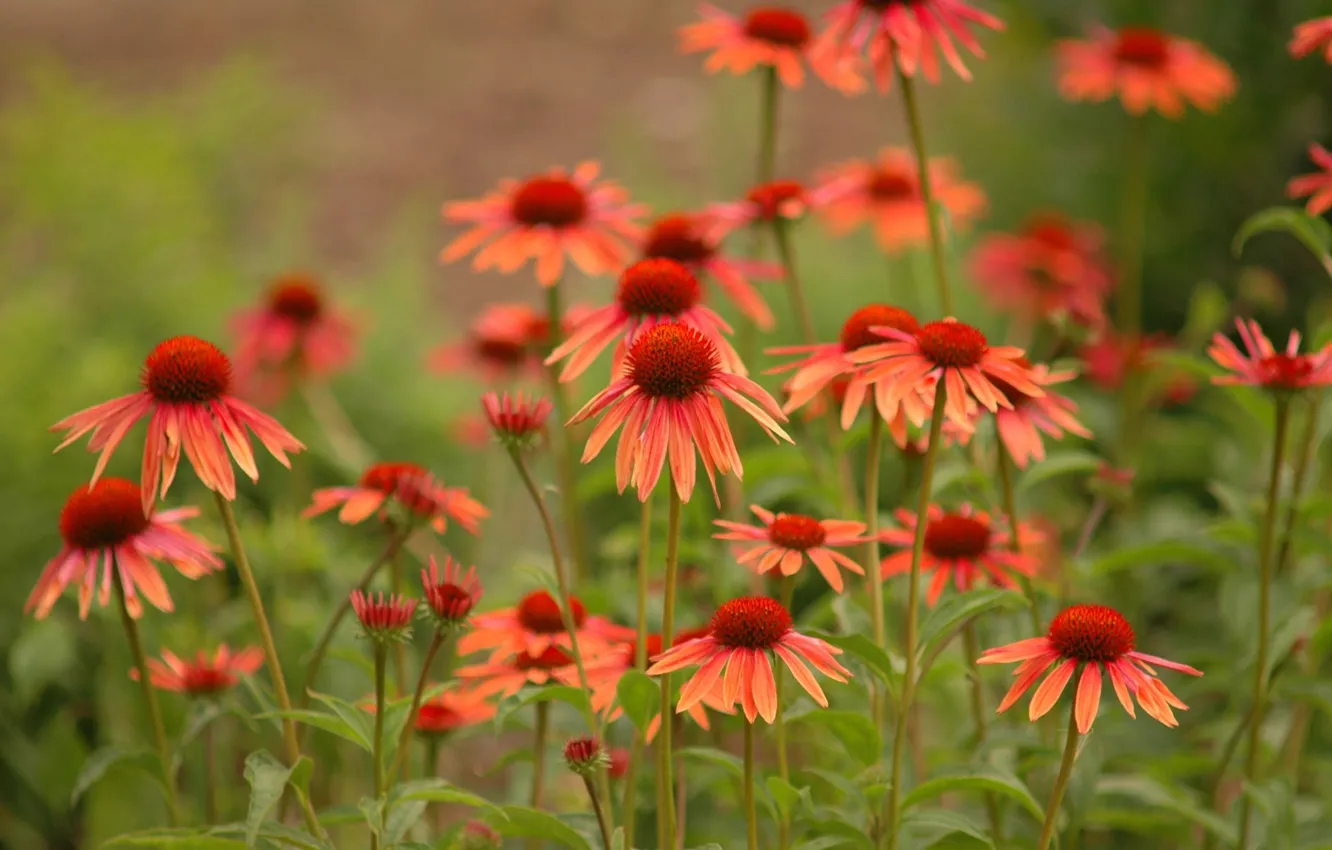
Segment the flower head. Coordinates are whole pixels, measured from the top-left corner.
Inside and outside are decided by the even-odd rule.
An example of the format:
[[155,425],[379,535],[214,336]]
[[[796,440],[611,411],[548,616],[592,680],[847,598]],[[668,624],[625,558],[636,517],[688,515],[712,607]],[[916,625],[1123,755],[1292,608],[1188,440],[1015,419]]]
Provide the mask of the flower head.
[[358,589],[353,591],[350,598],[353,608],[366,636],[376,641],[407,640],[410,636],[410,626],[418,601],[398,595],[388,596],[384,594],[367,594]]
[[[162,651],[161,660],[150,658],[147,662],[151,684],[158,689],[179,692],[194,697],[210,697],[234,687],[242,677],[254,674],[264,664],[264,656],[260,647],[248,647],[236,653],[222,643],[211,657],[201,649],[193,660],[184,660],[169,650]],[[129,676],[137,681],[140,671],[132,669]]]
[[1139,373],[1150,366],[1154,366],[1154,355],[1157,351],[1168,347],[1168,339],[1156,334],[1145,336],[1124,336],[1106,328],[1100,335],[1080,349],[1079,354],[1082,364],[1081,370],[1083,375],[1099,388],[1107,392],[1113,392],[1121,387],[1127,375]]
[[695,329],[711,340],[716,347],[725,370],[744,375],[745,367],[725,337],[733,331],[723,318],[703,303],[703,289],[694,272],[682,262],[663,257],[639,260],[626,268],[619,277],[615,301],[605,307],[588,312],[545,361],[550,364],[569,358],[560,375],[560,381],[569,381],[582,374],[608,345],[615,343],[612,374],[620,374],[629,347],[647,330],[664,323],[679,323]]
[[682,713],[708,696],[729,710],[739,701],[750,724],[760,715],[771,724],[779,708],[770,654],[781,660],[806,692],[821,706],[828,706],[827,698],[805,663],[832,679],[843,683],[851,673],[834,658],[842,651],[820,640],[796,633],[790,613],[775,599],[755,596],[733,599],[717,609],[706,635],[678,644],[654,659],[648,675],[660,675],[699,664],[699,669],[683,687],[676,711]]
[[478,271],[493,269],[508,273],[515,271],[530,259],[535,261],[537,279],[545,287],[553,286],[563,276],[565,256],[587,274],[592,276],[615,272],[629,255],[625,240],[635,240],[640,232],[635,220],[646,212],[642,206],[629,204],[627,192],[615,183],[597,179],[601,168],[596,162],[583,162],[570,174],[557,168],[521,181],[503,180],[496,190],[478,200],[454,202],[444,206],[444,219],[471,227],[441,252],[441,261],[449,264],[476,250],[472,265]]
[[1118,95],[1126,110],[1137,116],[1153,108],[1170,119],[1182,116],[1186,102],[1208,113],[1214,111],[1233,96],[1236,88],[1235,76],[1227,65],[1197,43],[1146,27],[1127,27],[1116,31],[1096,26],[1085,40],[1065,40],[1058,45],[1059,91],[1070,100],[1104,101]]
[[494,717],[497,707],[491,702],[463,690],[445,690],[422,702],[419,708],[415,723],[416,733],[428,736],[442,736],[466,727],[476,725]]
[[180,336],[162,342],[147,356],[141,375],[142,390],[80,411],[51,426],[52,431],[68,431],[57,452],[90,432],[89,449],[100,453],[91,481],[95,485],[114,451],[137,420],[149,418],[140,482],[143,511],[149,513],[160,478],[160,494],[164,499],[175,476],[182,449],[203,484],[231,501],[237,495],[231,459],[255,482],[259,475],[246,429],[284,466],[291,467],[286,452],[299,452],[305,447],[275,420],[229,394],[232,387],[232,365],[224,353],[214,345],[196,337]]
[[659,217],[652,223],[641,241],[641,256],[645,259],[662,258],[675,260],[699,275],[708,274],[739,309],[765,331],[774,327],[775,320],[769,308],[748,279],[776,279],[782,275],[781,266],[771,263],[741,259],[724,255],[712,221],[708,215],[693,215],[676,212]]
[[[1309,147],[1309,156],[1320,171],[1296,177],[1289,181],[1286,188],[1287,197],[1293,199],[1309,196],[1306,209],[1310,216],[1320,216],[1332,207],[1332,153],[1317,143],[1312,143]],[[1332,51],[1332,41],[1328,48]]]
[[[548,592],[540,590],[525,595],[515,607],[496,610],[475,616],[472,622],[472,630],[458,641],[458,651],[461,656],[488,649],[493,661],[501,661],[521,653],[539,657],[550,647],[571,652],[572,644],[559,601]],[[595,657],[613,644],[629,639],[634,631],[616,625],[601,617],[590,615],[578,597],[569,596],[570,614],[584,659]]]
[[725,70],[737,75],[747,74],[759,65],[773,68],[784,85],[794,89],[803,85],[805,55],[812,39],[811,27],[803,14],[791,9],[774,6],[754,6],[742,17],[734,16],[708,3],[702,3],[699,8],[702,21],[683,26],[679,32],[681,53],[711,52],[704,66],[709,74]]
[[1292,57],[1298,59],[1303,58],[1315,52],[1321,51],[1326,61],[1332,65],[1332,15],[1303,22],[1295,27],[1288,49]]
[[709,206],[707,214],[711,222],[711,232],[715,237],[720,238],[734,231],[760,224],[795,221],[803,217],[814,203],[821,201],[820,197],[813,195],[798,181],[786,179],[777,179],[753,186],[740,201],[717,203]]
[[1046,636],[1028,639],[984,651],[977,663],[986,664],[1022,662],[1015,672],[1016,680],[997,710],[1006,711],[1053,665],[1055,669],[1036,690],[1029,707],[1029,718],[1034,721],[1052,709],[1079,666],[1083,668],[1076,691],[1074,716],[1080,733],[1087,734],[1099,710],[1103,670],[1109,677],[1119,701],[1131,718],[1136,716],[1133,699],[1151,716],[1170,728],[1179,725],[1171,708],[1188,709],[1156,676],[1155,666],[1195,676],[1204,674],[1189,666],[1136,651],[1134,631],[1119,611],[1100,605],[1078,604],[1064,610],[1052,619]]
[[435,558],[430,556],[428,568],[421,571],[421,580],[427,609],[441,631],[452,631],[462,626],[481,597],[482,588],[473,565],[463,574],[462,565],[445,555],[444,568],[440,570]]
[[459,850],[499,850],[502,846],[502,838],[499,833],[487,825],[477,820],[470,820],[464,825],[459,837]]
[[[886,253],[897,254],[906,249],[927,244],[929,237],[929,212],[922,193],[915,157],[905,148],[884,147],[874,161],[854,160],[830,168],[822,175],[817,189],[820,214],[834,235],[845,235],[867,221],[872,226],[877,243]],[[951,159],[935,158],[930,161],[929,172],[935,202],[946,211],[953,227],[962,228],[985,211],[986,195],[977,185],[961,180]]]
[[486,306],[470,324],[467,336],[463,341],[438,347],[429,355],[429,366],[435,372],[446,375],[468,371],[488,384],[508,382],[521,377],[535,378],[540,375],[542,354],[545,349],[549,330],[547,317],[526,303],[497,303]]
[[740,564],[752,563],[756,572],[762,574],[778,568],[783,576],[796,575],[808,557],[835,592],[843,592],[844,586],[839,567],[864,576],[863,567],[836,549],[863,543],[866,526],[861,522],[838,520],[822,520],[799,514],[775,514],[753,504],[751,509],[763,526],[754,526],[722,520],[713,522],[725,531],[714,535],[716,539],[752,542],[756,544],[740,552],[737,559]]
[[570,771],[582,776],[590,776],[603,766],[609,766],[610,759],[600,741],[594,736],[581,736],[568,739],[564,745],[563,752],[565,763]]
[[482,396],[482,406],[493,433],[506,447],[514,450],[529,447],[537,439],[545,435],[545,422],[554,405],[545,397],[531,398],[521,392],[511,395],[507,393],[501,396],[493,391]]
[[1245,349],[1242,353],[1229,338],[1217,332],[1208,352],[1215,362],[1231,374],[1213,377],[1213,383],[1220,385],[1245,385],[1261,387],[1275,393],[1290,393],[1332,384],[1332,344],[1310,354],[1299,354],[1301,337],[1298,331],[1291,331],[1285,350],[1278,353],[1255,320],[1236,319],[1236,325]]
[[444,533],[451,518],[472,534],[479,534],[479,522],[489,515],[489,510],[472,498],[465,488],[443,486],[422,466],[406,462],[383,462],[368,466],[356,486],[318,489],[312,494],[312,503],[301,515],[308,518],[319,515],[340,506],[339,521],[349,524],[357,524],[373,516],[388,520],[389,505],[397,505],[414,521],[427,523],[439,533]]
[[[458,668],[454,675],[461,680],[476,682],[468,690],[479,699],[497,695],[503,698],[513,696],[526,684],[541,686],[557,681],[556,676],[573,669],[573,658],[567,650],[549,644],[543,651],[532,653],[524,650],[506,659],[497,660],[493,656],[485,662]],[[584,647],[580,635],[580,650]]]
[[108,605],[113,584],[119,582],[124,590],[126,607],[135,619],[142,615],[142,598],[162,611],[174,610],[165,582],[158,571],[157,562],[166,562],[187,578],[196,579],[223,566],[213,546],[182,528],[183,521],[198,516],[197,508],[182,508],[160,512],[144,511],[138,485],[125,479],[101,478],[90,486],[80,486],[69,496],[58,521],[63,544],[57,555],[47,563],[23,609],[39,619],[45,618],[67,585],[75,582],[79,588],[80,617],[85,620],[100,576],[99,605]]
[[[951,577],[957,589],[963,592],[971,590],[979,579],[1004,588],[1016,588],[1015,574],[1030,576],[1036,572],[1036,562],[1029,554],[1012,552],[1009,530],[998,526],[986,512],[974,511],[968,504],[953,513],[933,504],[927,514],[921,565],[922,572],[932,572],[933,576],[927,592],[927,605],[935,605]],[[900,550],[885,557],[881,563],[881,574],[885,578],[910,572],[913,542],[918,522],[917,515],[905,510],[897,510],[896,515],[901,527],[882,531],[879,538],[882,542]],[[1020,533],[1025,544],[1040,535],[1036,529],[1023,525]]]
[[1066,397],[1051,390],[1051,386],[1072,380],[1076,374],[1071,371],[1051,372],[1046,365],[1032,365],[1024,358],[1019,358],[1018,364],[1030,368],[1030,380],[1043,389],[1041,396],[1030,396],[1018,391],[999,379],[994,382],[1010,404],[995,411],[996,428],[1004,448],[1019,468],[1025,469],[1032,459],[1039,461],[1046,458],[1042,433],[1054,439],[1063,439],[1066,433],[1071,433],[1086,439],[1093,435],[1076,419],[1077,405]]
[[689,501],[696,476],[695,448],[702,457],[704,469],[716,495],[716,473],[742,475],[742,464],[720,401],[726,398],[748,414],[775,440],[792,441],[777,423],[786,419],[774,399],[749,378],[723,370],[716,345],[696,329],[675,322],[657,325],[640,335],[628,352],[624,373],[590,400],[570,421],[574,424],[605,413],[590,434],[582,459],[587,463],[601,451],[615,431],[623,427],[616,456],[617,485],[621,493],[632,483],[637,486],[640,500],[644,502],[657,484],[669,454],[671,477],[680,499]]

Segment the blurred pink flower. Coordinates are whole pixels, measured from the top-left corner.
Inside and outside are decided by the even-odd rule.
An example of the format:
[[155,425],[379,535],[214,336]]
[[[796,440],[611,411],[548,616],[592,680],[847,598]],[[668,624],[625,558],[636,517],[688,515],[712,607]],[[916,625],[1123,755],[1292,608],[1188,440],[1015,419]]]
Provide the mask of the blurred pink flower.
[[1287,197],[1294,199],[1310,195],[1306,208],[1309,215],[1318,216],[1332,208],[1332,152],[1314,142],[1309,148],[1309,156],[1320,171],[1296,177],[1289,181],[1286,188]]

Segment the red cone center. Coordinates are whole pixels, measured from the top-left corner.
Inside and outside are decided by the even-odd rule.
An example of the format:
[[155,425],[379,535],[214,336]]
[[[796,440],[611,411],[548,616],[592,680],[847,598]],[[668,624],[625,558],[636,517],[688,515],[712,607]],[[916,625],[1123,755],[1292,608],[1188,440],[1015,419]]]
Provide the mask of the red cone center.
[[792,180],[775,180],[754,187],[746,194],[746,200],[758,206],[760,219],[770,221],[776,219],[781,213],[781,206],[788,201],[804,199],[805,189],[799,182]]
[[712,636],[725,647],[764,650],[771,649],[791,630],[793,620],[789,612],[777,601],[768,597],[755,596],[738,598],[725,603],[717,610],[712,619],[710,628]]
[[1132,628],[1121,614],[1112,608],[1100,605],[1080,604],[1066,609],[1054,617],[1050,624],[1047,636],[1054,648],[1062,657],[1085,662],[1109,662],[1117,660],[1134,649],[1135,637]]
[[91,550],[118,545],[146,530],[151,523],[142,510],[140,485],[124,479],[103,477],[90,489],[82,484],[70,495],[60,515],[59,526],[63,541],[72,548]]
[[464,588],[454,583],[440,583],[431,590],[428,601],[437,616],[451,620],[462,620],[470,613],[475,601],[474,595]]
[[888,327],[908,333],[916,333],[919,329],[919,324],[913,315],[904,309],[884,304],[872,304],[861,308],[851,315],[845,323],[840,334],[840,341],[845,352],[853,351],[869,345],[887,342],[886,338],[872,332],[871,327]]
[[290,275],[276,281],[269,292],[269,308],[271,312],[299,324],[309,324],[320,315],[322,308],[322,298],[318,285],[306,275]]
[[701,297],[701,287],[695,275],[681,263],[668,258],[652,258],[639,261],[628,267],[620,276],[617,297],[620,306],[629,314],[635,316],[676,316],[696,305]]
[[917,184],[915,179],[909,175],[893,171],[876,170],[870,177],[867,188],[868,193],[876,200],[883,201],[899,200],[914,197],[917,192]]
[[979,364],[988,348],[987,340],[981,332],[973,327],[956,321],[935,321],[922,326],[916,335],[921,354],[939,366],[947,368],[969,368]]
[[184,673],[183,678],[186,692],[197,695],[214,694],[232,687],[237,681],[236,677],[228,671],[210,666],[194,665],[188,665]]
[[[517,607],[516,618],[526,631],[542,634],[558,634],[566,631],[558,602],[546,591],[536,591],[523,598]],[[570,602],[575,628],[582,628],[586,618],[586,609],[578,599],[571,597]]]
[[554,646],[550,646],[537,656],[524,651],[518,654],[512,663],[515,669],[527,671],[534,669],[551,670],[566,666],[573,663],[572,657],[562,649]]
[[778,514],[768,529],[769,540],[774,544],[787,549],[803,551],[823,545],[826,539],[827,533],[820,521],[808,516],[795,514]]
[[746,16],[744,24],[744,33],[751,38],[767,42],[774,45],[799,49],[805,46],[810,40],[811,30],[806,18],[798,12],[776,7],[758,7],[751,10]]
[[1149,28],[1135,28],[1131,27],[1122,29],[1118,32],[1114,49],[1114,56],[1120,62],[1149,69],[1156,69],[1165,65],[1169,52],[1169,39],[1161,31]]
[[201,404],[217,400],[228,392],[232,374],[230,361],[218,347],[204,340],[190,336],[180,336],[166,340],[155,347],[146,359],[141,376],[143,387],[159,402],[169,404]]
[[715,345],[697,330],[680,324],[671,323],[658,325],[639,336],[628,353],[629,379],[646,395],[653,398],[685,399],[704,390],[720,368],[719,356]]
[[945,514],[941,517],[928,521],[925,533],[925,549],[936,558],[951,559],[971,559],[979,557],[987,551],[991,533],[989,524],[972,517],[959,514]]
[[587,214],[587,200],[583,190],[567,179],[560,177],[537,177],[527,181],[513,195],[511,201],[511,214],[517,221],[529,226],[567,227],[581,222]]
[[1313,370],[1313,361],[1308,356],[1279,353],[1261,359],[1260,367],[1264,386],[1276,389],[1294,390],[1304,386]]
[[705,240],[693,218],[682,214],[672,214],[660,218],[652,225],[645,240],[643,253],[645,258],[669,258],[688,265],[705,262],[715,253],[715,246]]
[[429,476],[427,470],[418,464],[403,462],[385,462],[372,465],[365,470],[359,481],[359,486],[364,489],[375,490],[388,494],[394,494],[401,485],[404,479],[424,478]]

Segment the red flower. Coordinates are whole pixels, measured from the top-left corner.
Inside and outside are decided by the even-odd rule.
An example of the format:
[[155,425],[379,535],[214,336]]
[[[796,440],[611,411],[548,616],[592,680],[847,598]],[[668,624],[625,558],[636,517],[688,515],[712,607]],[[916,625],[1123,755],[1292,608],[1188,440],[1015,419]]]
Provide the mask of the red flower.
[[468,726],[477,725],[494,717],[496,708],[494,704],[474,694],[460,690],[446,690],[420,703],[414,729],[420,734],[441,736]]
[[[467,337],[464,341],[440,346],[430,354],[428,364],[433,371],[445,375],[469,372],[486,384],[504,383],[524,378],[536,380],[543,374],[542,359],[550,346],[549,318],[526,303],[499,303],[487,305],[471,323]],[[563,336],[571,333],[587,314],[587,309],[574,304],[564,312],[561,323]]]
[[356,486],[318,489],[312,494],[312,503],[301,515],[307,518],[316,516],[340,506],[339,521],[349,524],[356,524],[376,515],[386,520],[389,504],[397,504],[415,520],[427,523],[439,533],[444,533],[451,518],[472,534],[479,534],[479,522],[489,516],[489,510],[472,498],[465,488],[440,486],[432,474],[417,464],[401,462],[383,462],[369,466]]
[[1124,337],[1107,328],[1096,340],[1083,346],[1079,353],[1083,363],[1082,374],[1104,391],[1111,392],[1118,390],[1122,385],[1126,374],[1139,372],[1153,364],[1153,352],[1168,347],[1168,339],[1156,334],[1145,337]]
[[[703,68],[710,73],[726,70],[737,75],[745,75],[760,65],[773,68],[784,85],[793,89],[800,88],[804,80],[804,63],[812,37],[810,25],[802,13],[787,8],[768,6],[753,7],[742,17],[734,16],[708,3],[701,3],[699,8],[702,21],[682,27],[679,32],[681,53],[711,52]],[[855,77],[841,74],[836,81],[854,89],[858,81]]]
[[530,398],[520,391],[511,397],[507,392],[502,397],[493,391],[482,396],[482,407],[496,437],[507,446],[515,448],[526,446],[545,433],[545,423],[553,406],[545,397]]
[[473,565],[463,574],[461,565],[446,554],[442,575],[433,554],[429,559],[428,569],[421,570],[421,578],[426,604],[440,629],[453,629],[463,624],[482,596],[482,588]]
[[808,192],[797,180],[777,179],[758,185],[750,189],[742,201],[711,204],[706,213],[712,223],[711,233],[717,238],[721,238],[736,230],[750,227],[756,224],[798,220],[815,204],[823,203],[824,195]]
[[1215,362],[1230,373],[1212,378],[1214,385],[1245,385],[1261,387],[1278,392],[1293,392],[1332,384],[1332,344],[1312,354],[1299,354],[1301,335],[1296,331],[1291,331],[1285,351],[1277,352],[1256,321],[1237,319],[1236,325],[1245,348],[1243,353],[1225,336],[1219,333],[1215,334],[1209,353]]
[[[997,527],[986,512],[975,511],[967,504],[955,512],[947,512],[933,504],[928,511],[921,571],[934,573],[925,600],[929,606],[935,605],[951,577],[959,592],[970,591],[979,578],[1000,587],[1013,589],[1018,586],[1012,574],[1035,575],[1036,563],[1029,554],[1011,552],[1009,530]],[[884,578],[909,573],[918,518],[912,512],[902,509],[895,513],[901,528],[884,530],[880,534],[881,541],[900,550],[885,557],[881,563],[881,573]],[[1020,532],[1025,545],[1038,537],[1037,529],[1023,525]]]
[[1332,15],[1310,20],[1297,25],[1294,30],[1292,39],[1287,47],[1291,56],[1297,59],[1307,56],[1317,51],[1321,51],[1326,61],[1332,64]]
[[1332,152],[1318,144],[1314,143],[1309,146],[1309,156],[1321,171],[1295,177],[1289,181],[1286,188],[1287,197],[1294,199],[1310,195],[1306,208],[1309,215],[1318,216],[1332,208]]
[[[458,653],[464,655],[486,650],[491,651],[491,661],[502,661],[521,653],[540,656],[552,646],[564,651],[572,651],[572,643],[563,619],[559,602],[546,591],[535,591],[525,596],[515,607],[492,611],[473,617],[471,632],[458,641]],[[570,608],[580,648],[585,661],[596,656],[614,644],[630,639],[634,631],[615,625],[602,617],[589,616],[582,602],[575,597],[570,597]]]
[[57,452],[90,432],[89,450],[101,453],[91,479],[94,485],[128,430],[141,418],[149,418],[140,482],[143,511],[149,513],[160,478],[161,497],[165,499],[183,450],[203,485],[231,501],[237,496],[231,458],[255,482],[259,475],[246,429],[251,430],[265,448],[286,467],[291,467],[286,452],[299,452],[305,447],[275,420],[229,394],[232,387],[232,368],[227,356],[215,346],[196,337],[180,336],[163,341],[147,356],[141,376],[142,390],[72,414],[51,427],[51,431],[68,431]]
[[566,765],[570,771],[583,776],[589,776],[597,771],[602,765],[609,765],[609,757],[598,738],[590,736],[581,736],[568,739],[563,748],[563,755]]
[[739,551],[738,562],[742,564],[752,563],[756,573],[763,574],[778,568],[782,576],[796,575],[808,557],[835,592],[842,593],[844,586],[839,567],[863,576],[865,570],[853,560],[835,549],[864,544],[865,523],[840,520],[821,520],[798,514],[776,514],[756,505],[751,505],[751,511],[764,523],[761,527],[714,519],[714,524],[726,531],[714,535],[715,539],[753,542],[759,544]]
[[[201,649],[193,661],[185,661],[167,649],[162,652],[161,660],[151,658],[147,662],[151,684],[158,689],[184,693],[194,697],[212,696],[236,686],[241,677],[254,674],[264,664],[264,656],[260,647],[249,647],[234,654],[227,645],[221,644],[211,658]],[[139,672],[137,668],[130,671],[131,678],[138,680]]]
[[377,640],[405,640],[409,635],[409,629],[417,604],[417,600],[407,599],[400,595],[388,596],[382,593],[377,596],[363,593],[360,589],[352,591],[351,598],[353,608],[367,637]]
[[[526,684],[541,686],[551,683],[557,675],[572,669],[573,657],[565,650],[550,644],[543,651],[535,653],[523,651],[504,660],[495,660],[494,656],[484,663],[458,668],[455,672],[456,677],[463,680],[475,680],[476,684],[471,688],[471,693],[479,698],[498,695],[502,698],[513,696]],[[580,649],[584,646],[580,637]]]

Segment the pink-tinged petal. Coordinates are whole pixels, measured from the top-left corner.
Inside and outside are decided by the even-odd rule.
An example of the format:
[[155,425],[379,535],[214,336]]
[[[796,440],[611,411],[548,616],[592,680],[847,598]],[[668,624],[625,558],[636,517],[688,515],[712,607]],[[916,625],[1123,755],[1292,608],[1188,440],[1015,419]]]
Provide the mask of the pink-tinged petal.
[[756,651],[753,659],[754,673],[753,691],[755,703],[761,716],[769,723],[774,723],[778,709],[778,695],[773,672],[768,654],[761,651]]
[[740,696],[742,688],[742,681],[744,673],[743,666],[743,650],[735,649],[730,651],[730,656],[723,681],[722,702],[729,708],[733,707]]
[[1075,718],[1079,732],[1084,735],[1088,733],[1098,712],[1102,686],[1102,678],[1099,663],[1089,663],[1085,668],[1081,677],[1075,698]]
[[718,647],[715,654],[700,667],[682,689],[676,711],[683,714],[703,699],[714,687],[720,679],[731,653]]
[[1051,643],[1047,637],[1041,637],[1025,639],[1017,642],[985,650],[976,663],[985,664],[1010,663],[1040,656],[1053,651]]
[[835,593],[841,593],[844,589],[844,583],[836,564],[832,559],[828,550],[820,548],[815,548],[807,551],[807,555]]
[[1204,676],[1203,672],[1190,666],[1140,652],[1135,651],[1127,653],[1127,657],[1167,669],[1195,676]]
[[1129,663],[1120,659],[1106,664],[1106,669],[1119,702],[1131,718],[1136,718],[1136,712],[1122,667]]
[[745,649],[737,649],[732,664],[739,667],[739,694],[741,705],[747,720],[752,724],[758,716],[758,705],[755,695],[757,661],[762,654],[761,650]]
[[698,664],[715,652],[721,646],[709,635],[683,642],[667,650],[655,658],[653,663],[646,672],[650,675],[660,675]]
[[1029,707],[1029,719],[1034,721],[1045,715],[1055,704],[1074,673],[1078,662],[1074,659],[1068,659],[1054,669],[1041,685],[1037,688]]
[[1057,660],[1058,656],[1053,654],[1028,660],[1029,667],[1024,664],[1025,669],[1020,668],[1017,678],[997,708],[996,713],[1001,713],[1005,711],[1018,701],[1025,692],[1048,670],[1049,666]]
[[827,707],[829,702],[821,687],[813,675],[801,660],[798,655],[780,644],[774,647],[774,652],[785,664],[795,679],[801,686],[820,706]]

